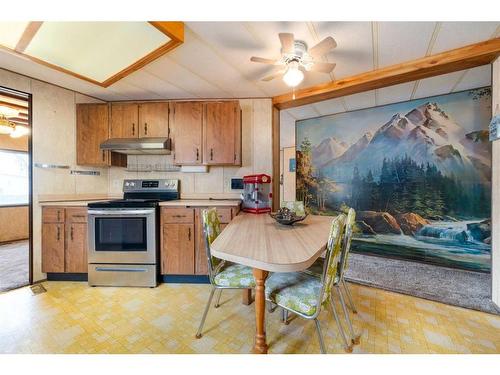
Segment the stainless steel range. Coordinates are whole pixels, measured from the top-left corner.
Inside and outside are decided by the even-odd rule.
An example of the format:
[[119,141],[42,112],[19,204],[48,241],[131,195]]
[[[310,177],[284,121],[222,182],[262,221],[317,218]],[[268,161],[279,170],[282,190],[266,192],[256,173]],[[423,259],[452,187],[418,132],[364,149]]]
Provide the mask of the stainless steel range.
[[159,271],[159,202],[163,201],[179,199],[179,180],[158,179],[160,180],[125,180],[123,185],[124,199],[92,203],[88,203],[88,258],[89,262],[88,271],[88,281],[90,286],[128,286],[153,287],[157,285],[157,278]]

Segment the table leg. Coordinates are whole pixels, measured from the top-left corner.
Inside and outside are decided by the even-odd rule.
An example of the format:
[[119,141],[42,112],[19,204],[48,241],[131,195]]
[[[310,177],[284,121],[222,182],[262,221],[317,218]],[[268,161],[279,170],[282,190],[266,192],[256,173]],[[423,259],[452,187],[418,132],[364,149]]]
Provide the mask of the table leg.
[[250,305],[252,302],[252,290],[250,289],[246,289],[242,291],[242,304],[246,305]]
[[267,354],[268,347],[266,342],[265,323],[265,281],[268,275],[268,271],[264,271],[259,269],[253,268],[253,274],[256,282],[255,293],[255,305],[256,327],[255,342],[253,350],[253,353],[258,354]]

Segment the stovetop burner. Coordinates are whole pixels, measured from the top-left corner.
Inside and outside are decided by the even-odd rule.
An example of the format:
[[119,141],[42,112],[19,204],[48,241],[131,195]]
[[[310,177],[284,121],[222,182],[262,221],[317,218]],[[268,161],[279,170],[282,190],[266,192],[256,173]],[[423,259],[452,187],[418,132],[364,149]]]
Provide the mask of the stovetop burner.
[[178,180],[162,179],[157,180],[125,180],[123,186],[124,198],[115,200],[95,202],[87,204],[89,208],[131,208],[154,207],[158,206],[159,202],[164,201],[176,200],[180,197]]

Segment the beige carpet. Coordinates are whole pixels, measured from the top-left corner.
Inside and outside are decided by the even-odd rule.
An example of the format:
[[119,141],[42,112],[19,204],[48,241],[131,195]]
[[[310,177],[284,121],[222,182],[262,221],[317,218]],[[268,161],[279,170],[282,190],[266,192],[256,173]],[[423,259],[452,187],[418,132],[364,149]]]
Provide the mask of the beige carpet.
[[6,244],[0,246],[0,292],[17,288],[29,284],[29,245],[27,240],[23,241],[19,241]]

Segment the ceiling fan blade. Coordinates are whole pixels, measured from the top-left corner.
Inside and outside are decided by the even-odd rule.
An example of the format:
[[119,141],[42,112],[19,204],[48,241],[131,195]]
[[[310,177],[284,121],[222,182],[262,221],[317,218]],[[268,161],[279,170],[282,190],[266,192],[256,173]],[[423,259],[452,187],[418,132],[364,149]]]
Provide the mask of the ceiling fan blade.
[[294,34],[290,33],[279,33],[279,36],[282,48],[282,53],[289,54],[290,54],[294,53],[295,49],[294,44]]
[[254,56],[249,59],[253,62],[254,62],[266,64],[274,65],[278,62],[277,61],[276,59],[270,59],[258,57],[257,57]]
[[275,72],[261,79],[261,81],[270,81],[284,74],[285,72],[285,70],[282,70]]
[[335,63],[315,62],[310,69],[310,71],[313,71],[325,73],[330,73],[334,69],[336,65]]
[[327,37],[309,49],[308,53],[313,57],[320,57],[326,54],[337,46],[337,44],[333,38],[331,37]]

